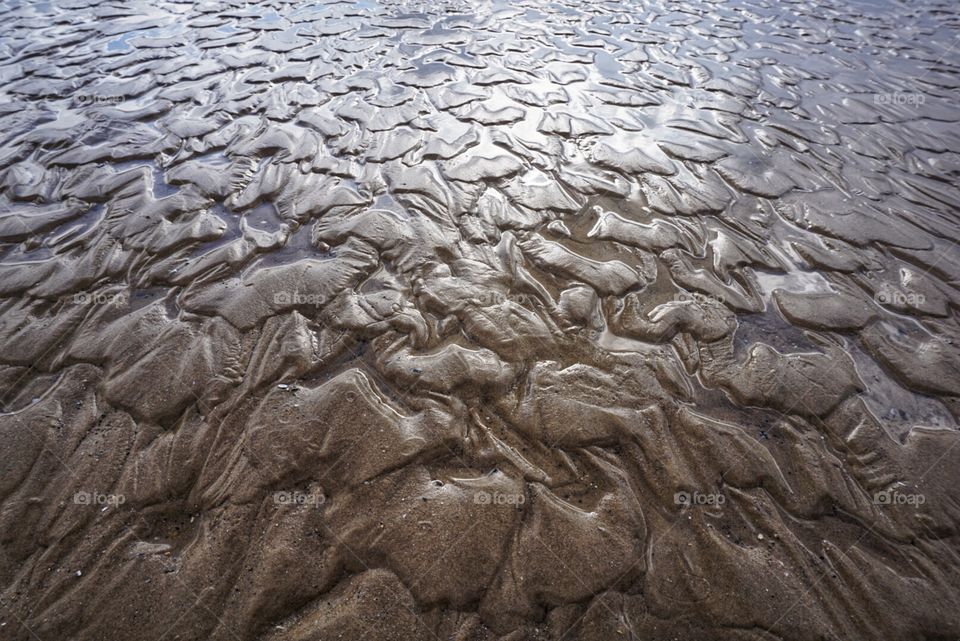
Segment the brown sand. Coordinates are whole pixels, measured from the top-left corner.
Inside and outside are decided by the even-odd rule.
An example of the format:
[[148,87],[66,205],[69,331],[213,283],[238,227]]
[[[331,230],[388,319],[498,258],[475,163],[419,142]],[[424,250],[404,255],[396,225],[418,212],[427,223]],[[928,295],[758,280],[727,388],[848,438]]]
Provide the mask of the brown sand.
[[960,105],[960,14],[953,3],[575,2],[201,2],[0,2],[0,639],[16,641],[641,640],[940,640],[960,638],[960,326]]

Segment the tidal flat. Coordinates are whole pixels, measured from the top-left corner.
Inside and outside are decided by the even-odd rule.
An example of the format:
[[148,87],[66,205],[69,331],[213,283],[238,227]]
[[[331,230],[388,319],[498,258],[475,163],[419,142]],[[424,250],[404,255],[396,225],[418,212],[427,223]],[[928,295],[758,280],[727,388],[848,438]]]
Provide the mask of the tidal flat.
[[944,641],[960,639],[960,7],[952,1],[484,1],[0,0],[0,640],[23,641]]

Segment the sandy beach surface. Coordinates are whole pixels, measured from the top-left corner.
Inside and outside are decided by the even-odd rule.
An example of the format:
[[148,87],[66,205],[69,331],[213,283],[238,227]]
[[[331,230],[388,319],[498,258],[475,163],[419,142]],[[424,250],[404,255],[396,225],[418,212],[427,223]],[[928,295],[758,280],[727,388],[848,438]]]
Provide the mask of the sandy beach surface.
[[953,2],[437,1],[286,2],[127,0],[0,1],[0,640],[22,641],[956,641],[960,634],[960,10]]

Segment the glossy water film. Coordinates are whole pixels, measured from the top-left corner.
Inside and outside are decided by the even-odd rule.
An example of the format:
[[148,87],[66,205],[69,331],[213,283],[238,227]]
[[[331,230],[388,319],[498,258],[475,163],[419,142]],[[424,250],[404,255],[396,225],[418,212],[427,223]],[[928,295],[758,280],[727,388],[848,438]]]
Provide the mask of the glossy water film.
[[317,1],[0,0],[0,638],[18,641],[279,641],[942,640],[960,638],[960,326],[960,10],[951,2],[839,1]]

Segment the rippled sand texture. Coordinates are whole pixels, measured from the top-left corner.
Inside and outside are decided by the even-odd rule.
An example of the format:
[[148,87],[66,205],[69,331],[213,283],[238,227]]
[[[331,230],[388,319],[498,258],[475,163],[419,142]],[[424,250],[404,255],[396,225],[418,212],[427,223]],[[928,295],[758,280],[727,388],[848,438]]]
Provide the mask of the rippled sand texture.
[[959,13],[953,3],[447,2],[81,2],[0,2],[0,391],[0,638],[19,640],[656,640],[940,640],[960,637],[960,328],[960,105]]

